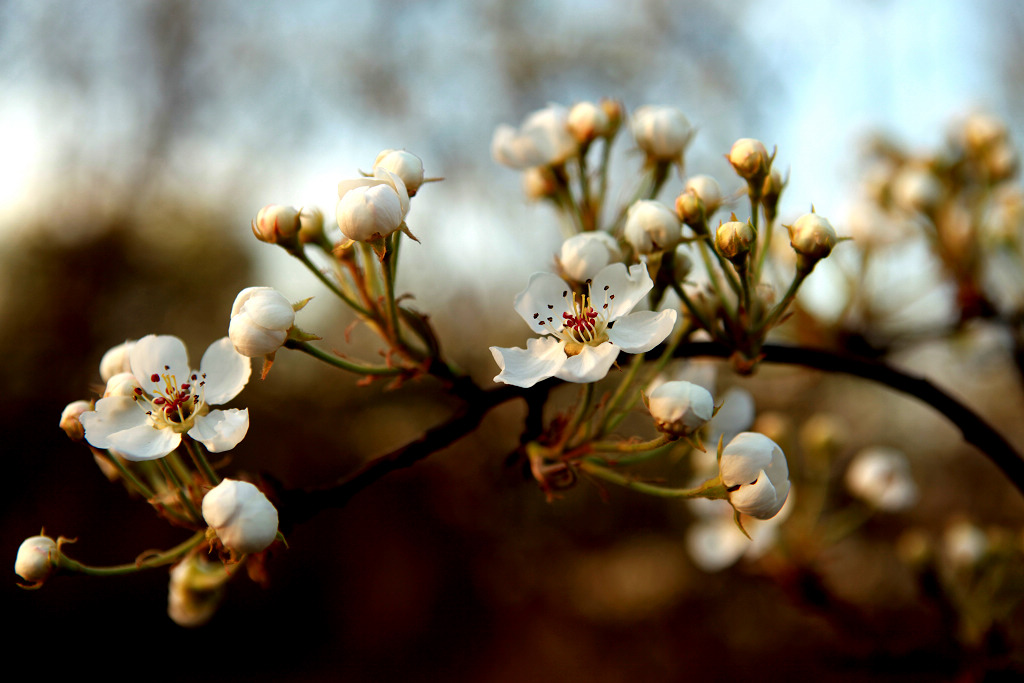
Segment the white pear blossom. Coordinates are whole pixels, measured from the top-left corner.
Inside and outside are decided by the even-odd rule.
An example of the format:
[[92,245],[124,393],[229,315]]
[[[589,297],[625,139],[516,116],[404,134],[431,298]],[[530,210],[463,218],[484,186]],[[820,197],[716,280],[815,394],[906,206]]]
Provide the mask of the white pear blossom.
[[273,354],[284,344],[294,323],[295,312],[290,302],[278,291],[269,287],[249,287],[239,292],[232,305],[229,327],[229,337],[236,351],[244,356],[251,357],[261,357]]
[[682,234],[680,220],[676,213],[660,202],[653,200],[637,200],[628,209],[623,230],[624,239],[640,254],[648,254],[674,248],[680,241]]
[[911,475],[909,463],[905,455],[896,449],[884,447],[872,447],[861,451],[856,455],[846,471],[845,480],[848,490],[854,495],[880,510],[894,512],[909,508],[916,502],[918,494],[917,487]]
[[570,133],[581,143],[589,142],[608,133],[610,126],[608,114],[599,106],[591,102],[583,101],[577,103],[569,110],[567,122]]
[[711,393],[702,386],[685,381],[670,381],[661,384],[649,394],[648,407],[658,430],[679,437],[685,437],[693,434],[711,420],[714,412],[714,403]]
[[83,413],[80,418],[88,442],[97,448],[114,449],[128,460],[141,461],[161,458],[177,448],[184,432],[214,453],[232,449],[244,438],[249,422],[247,409],[211,410],[209,406],[223,404],[235,397],[247,383],[251,372],[250,360],[235,351],[229,338],[225,337],[211,344],[202,358],[199,370],[190,370],[185,345],[178,337],[150,335],[137,341],[130,352],[131,371],[139,385],[130,396],[114,395],[97,400],[95,410]]
[[565,107],[556,104],[552,104],[531,114],[518,129],[504,124],[496,128],[492,141],[492,155],[497,162],[514,169],[523,170],[531,167],[561,164],[578,152],[578,144],[569,129],[569,114]]
[[815,213],[808,213],[797,219],[789,228],[791,243],[792,248],[800,255],[805,257],[809,262],[815,262],[828,256],[839,240],[836,231],[827,219]]
[[135,342],[134,340],[128,340],[109,349],[102,357],[100,363],[100,374],[103,381],[106,382],[113,376],[119,373],[130,371],[129,354]]
[[558,258],[563,273],[573,281],[583,283],[594,278],[598,272],[609,264],[622,261],[622,254],[616,241],[610,234],[600,231],[591,231],[574,235],[563,242]]
[[514,308],[534,332],[545,336],[529,340],[526,349],[490,347],[492,354],[501,371],[494,379],[514,386],[529,387],[546,378],[555,377],[571,382],[584,383],[597,381],[605,376],[620,352],[639,353],[652,349],[670,334],[676,319],[676,310],[630,312],[654,285],[644,264],[636,264],[627,271],[625,264],[617,263],[606,267],[595,275],[585,296],[576,295],[567,283],[551,273],[538,273],[532,276],[527,288],[516,297]]
[[339,200],[336,209],[336,221],[346,238],[357,241],[371,241],[383,238],[401,228],[410,208],[409,193],[401,177],[383,167],[374,169],[374,176],[341,181],[338,187]]
[[215,530],[224,546],[239,554],[260,552],[269,546],[276,537],[278,529],[278,513],[275,507],[256,486],[248,482],[229,479],[225,479],[207,493],[202,501],[202,514],[208,525]]
[[724,449],[719,462],[721,481],[729,492],[729,501],[736,510],[758,519],[768,519],[776,515],[785,503],[790,487],[787,461],[781,448],[767,436],[753,432],[743,432],[734,437]]
[[58,551],[56,541],[44,535],[27,538],[19,547],[14,567],[15,571],[21,578],[37,587],[43,583],[56,569],[54,557]]
[[388,149],[379,153],[374,163],[374,170],[382,168],[395,174],[401,178],[410,197],[414,196],[424,181],[424,170],[422,160],[416,155],[404,150],[392,150]]
[[647,154],[649,159],[660,161],[680,162],[686,148],[693,136],[694,132],[687,118],[677,109],[665,106],[646,105],[637,109],[632,116],[631,129],[638,146]]

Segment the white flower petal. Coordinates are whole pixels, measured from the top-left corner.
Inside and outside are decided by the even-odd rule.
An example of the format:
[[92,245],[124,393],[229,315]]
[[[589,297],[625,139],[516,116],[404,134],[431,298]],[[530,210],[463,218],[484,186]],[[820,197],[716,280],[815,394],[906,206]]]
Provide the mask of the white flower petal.
[[[190,375],[187,352],[184,344],[179,338],[169,335],[149,335],[137,341],[130,351],[130,369],[147,393],[153,394],[156,389],[163,390],[165,386],[162,375],[166,374],[176,377],[178,385]],[[153,380],[153,375],[157,375],[157,381]]]
[[556,377],[568,381],[578,383],[587,383],[597,381],[604,378],[617,358],[620,350],[616,345],[606,341],[596,347],[590,346],[584,346],[579,354],[567,358],[555,373]]
[[187,433],[190,437],[202,443],[209,451],[214,453],[226,451],[232,449],[244,438],[249,426],[249,418],[247,410],[232,409],[228,410],[214,410],[206,415],[196,417],[194,427]]
[[742,485],[736,490],[730,493],[729,500],[737,510],[758,519],[769,519],[779,512],[785,502],[789,489],[789,480],[779,482],[778,488],[773,485],[766,472],[760,472],[754,483]]
[[640,353],[649,351],[667,338],[671,332],[676,321],[677,313],[673,308],[658,312],[646,311],[638,311],[630,314],[618,320],[606,332],[610,340],[628,353]]
[[224,337],[209,345],[200,363],[201,373],[205,375],[205,401],[209,404],[217,405],[225,403],[238,395],[247,383],[251,373],[251,360],[236,351],[229,337]]
[[374,169],[374,176],[379,179],[386,181],[395,191],[399,199],[403,220],[410,210],[410,200],[407,187],[402,178],[397,174],[385,168],[379,167]]
[[85,431],[85,439],[96,448],[105,449],[113,447],[110,439],[111,435],[134,427],[148,423],[146,415],[131,397],[125,396],[112,396],[98,400],[94,410],[82,413],[79,419]]
[[126,459],[132,461],[143,461],[157,459],[165,456],[177,448],[180,443],[181,435],[169,428],[160,429],[148,423],[111,434],[110,439],[112,449],[116,450]]
[[[607,310],[610,320],[615,320],[631,311],[653,287],[653,283],[644,264],[638,264],[631,266],[628,271],[623,263],[614,263],[604,268],[594,277],[591,287],[592,305],[596,311]],[[602,309],[607,302],[608,308]]]
[[490,347],[493,356],[501,371],[493,380],[497,382],[502,382],[516,386],[527,388],[544,379],[554,376],[559,367],[566,362],[567,358],[564,351],[564,343],[550,337],[543,337],[528,340],[526,349],[512,348]]
[[560,278],[550,273],[540,272],[531,276],[527,288],[515,297],[514,308],[535,333],[554,333],[563,327],[563,313],[573,313],[573,294],[570,286]]
[[[723,484],[728,487],[749,484],[756,480],[761,472],[771,465],[773,458],[773,450],[779,447],[767,437],[761,434],[753,432],[745,432],[736,436],[725,448],[720,463],[720,472]],[[783,455],[783,468],[785,466]]]

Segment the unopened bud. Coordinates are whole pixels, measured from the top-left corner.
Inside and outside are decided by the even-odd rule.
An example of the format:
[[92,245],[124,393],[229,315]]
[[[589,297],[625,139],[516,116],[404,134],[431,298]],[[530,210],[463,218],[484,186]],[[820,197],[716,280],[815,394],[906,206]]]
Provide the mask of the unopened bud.
[[295,240],[300,228],[299,211],[293,207],[280,205],[268,205],[260,210],[252,224],[252,230],[255,236],[261,241],[269,243],[286,245],[291,243]]
[[680,222],[676,214],[665,205],[653,200],[638,200],[631,205],[627,212],[623,233],[624,237],[638,254],[649,254],[673,248],[678,244],[682,236]]
[[387,170],[401,178],[410,197],[414,197],[424,180],[424,169],[422,161],[418,156],[404,150],[385,150],[379,153],[374,163],[374,170],[381,168]]
[[313,207],[304,207],[299,214],[300,223],[299,238],[300,242],[306,244],[310,243],[321,244],[325,242],[324,221],[324,217],[323,213],[319,208]]
[[716,247],[721,254],[735,264],[743,263],[756,241],[756,233],[754,229],[749,223],[732,220],[720,224],[716,232],[715,241]]
[[236,351],[244,356],[253,357],[269,356],[277,351],[285,342],[294,323],[295,314],[293,306],[280,292],[268,287],[249,287],[238,293],[232,307],[229,328],[229,337]]
[[761,187],[760,183],[769,172],[770,160],[767,150],[761,141],[750,138],[741,138],[734,143],[727,157],[737,174],[750,182],[757,184],[757,190]]
[[581,144],[589,143],[598,138],[606,135],[609,127],[608,114],[600,107],[590,102],[584,101],[576,104],[570,109],[568,117],[568,128],[573,137]]
[[652,391],[649,397],[648,407],[658,430],[677,438],[686,437],[695,433],[711,419],[714,413],[714,403],[710,392],[702,386],[684,381],[670,381],[662,384]]
[[62,412],[59,424],[60,428],[64,431],[72,441],[81,441],[84,437],[84,429],[79,419],[82,413],[93,410],[92,402],[83,400],[79,400],[68,404]]
[[53,574],[56,569],[56,565],[58,549],[56,542],[47,536],[40,535],[26,539],[19,547],[14,568],[16,573],[33,587],[41,586],[43,582]]
[[671,107],[647,105],[637,109],[632,118],[631,128],[637,144],[647,155],[649,161],[662,162],[681,162],[685,150],[694,135],[692,127],[684,115],[679,111]]
[[818,261],[828,256],[839,240],[836,231],[827,219],[814,213],[802,215],[792,226],[788,226],[792,248],[798,253],[798,265],[801,260],[811,268]]
[[565,240],[558,255],[558,261],[564,274],[573,281],[583,283],[593,279],[596,274],[607,265],[622,261],[622,254],[618,244],[609,234],[599,231],[581,233]]
[[249,482],[225,479],[207,493],[202,502],[202,513],[206,522],[215,532],[225,547],[239,554],[255,553],[264,550],[275,540],[278,529],[278,513],[276,509],[259,489]]

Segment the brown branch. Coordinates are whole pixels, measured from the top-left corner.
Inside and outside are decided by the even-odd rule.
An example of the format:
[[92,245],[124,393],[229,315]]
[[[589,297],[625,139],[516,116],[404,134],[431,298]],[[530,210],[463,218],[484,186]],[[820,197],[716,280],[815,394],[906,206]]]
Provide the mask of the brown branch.
[[[762,347],[763,360],[767,362],[802,366],[815,369],[852,375],[876,382],[918,399],[935,409],[961,430],[964,440],[981,450],[1007,477],[1020,493],[1024,494],[1024,461],[1011,444],[980,416],[926,379],[910,375],[881,362],[863,359],[827,350],[769,344]],[[679,357],[706,356],[729,358],[734,351],[715,342],[695,342],[680,345],[674,354]]]

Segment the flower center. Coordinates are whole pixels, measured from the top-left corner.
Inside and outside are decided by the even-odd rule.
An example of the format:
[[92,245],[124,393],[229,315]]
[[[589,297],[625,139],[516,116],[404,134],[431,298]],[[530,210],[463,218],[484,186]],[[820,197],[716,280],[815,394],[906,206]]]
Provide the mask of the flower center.
[[[596,346],[608,340],[606,332],[608,317],[606,310],[599,313],[594,307],[591,294],[579,295],[574,293],[572,300],[572,312],[562,312],[562,328],[554,334],[566,342],[565,351],[567,355],[572,356],[579,354],[585,346]],[[568,299],[568,292],[564,295]],[[603,309],[608,309],[606,304]]]
[[163,387],[155,389],[152,396],[148,395],[140,387],[135,388],[133,398],[148,415],[151,423],[156,428],[169,428],[178,433],[186,432],[192,428],[196,416],[204,413],[207,408],[204,397],[205,374],[200,376],[193,372],[185,382],[179,383],[175,375],[169,373],[170,368],[165,366],[165,373],[159,374],[155,373],[150,376],[152,383],[163,381]]

